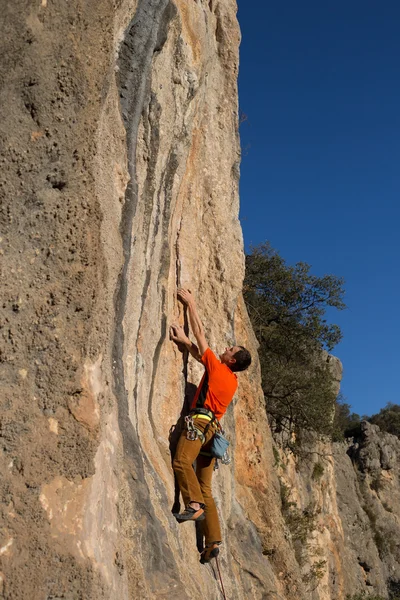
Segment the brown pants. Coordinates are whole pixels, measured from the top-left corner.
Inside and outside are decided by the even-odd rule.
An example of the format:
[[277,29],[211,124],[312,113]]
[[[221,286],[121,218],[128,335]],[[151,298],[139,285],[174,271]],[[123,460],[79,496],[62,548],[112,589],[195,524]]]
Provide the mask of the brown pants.
[[[200,503],[204,505],[206,519],[202,522],[206,545],[213,542],[221,541],[221,531],[217,512],[215,502],[212,496],[211,483],[215,459],[210,457],[199,454],[201,450],[208,451],[210,445],[210,441],[217,428],[213,425],[208,428],[203,446],[200,439],[194,440],[188,440],[186,437],[186,430],[183,430],[179,440],[173,464],[173,468],[177,478],[185,506],[187,506],[191,501]],[[195,421],[196,427],[204,431],[209,422],[203,419],[197,418]],[[193,464],[196,460],[196,471],[194,471]]]

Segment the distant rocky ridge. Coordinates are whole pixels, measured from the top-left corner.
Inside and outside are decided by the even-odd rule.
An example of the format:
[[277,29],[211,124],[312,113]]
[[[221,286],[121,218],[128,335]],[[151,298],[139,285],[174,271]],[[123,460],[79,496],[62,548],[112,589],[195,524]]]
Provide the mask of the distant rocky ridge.
[[[320,442],[312,442],[304,445],[298,459],[287,453],[280,452],[275,461],[284,495],[283,507],[290,536],[302,564],[303,578],[308,579],[312,587],[316,585],[312,598],[345,598],[361,592],[385,598],[398,598],[400,566],[399,506],[398,502],[400,441],[397,437],[380,432],[377,426],[363,420],[359,439],[342,443],[324,444]],[[307,530],[306,543],[297,539],[303,528]],[[319,569],[311,568],[320,561],[324,562]],[[294,505],[285,508],[292,500]]]
[[[8,600],[221,599],[221,590],[213,567],[199,565],[194,526],[177,524],[170,513],[176,496],[170,461],[169,431],[180,415],[184,398],[200,380],[200,365],[182,356],[168,339],[169,322],[185,317],[175,298],[177,285],[189,286],[196,294],[210,345],[215,352],[236,340],[256,353],[257,345],[241,295],[244,268],[243,241],[238,215],[239,142],[237,88],[239,31],[234,0],[99,0],[27,3],[18,0],[3,7],[3,27],[0,41],[1,255],[2,270],[1,345],[2,410],[0,417],[1,463],[0,596]],[[215,473],[215,494],[222,519],[224,542],[220,563],[229,600],[344,600],[346,595],[364,591],[394,597],[400,576],[399,538],[399,440],[366,423],[360,440],[351,445],[313,443],[299,460],[274,445],[266,416],[257,360],[249,371],[240,375],[240,391],[224,420],[232,445],[233,463]]]

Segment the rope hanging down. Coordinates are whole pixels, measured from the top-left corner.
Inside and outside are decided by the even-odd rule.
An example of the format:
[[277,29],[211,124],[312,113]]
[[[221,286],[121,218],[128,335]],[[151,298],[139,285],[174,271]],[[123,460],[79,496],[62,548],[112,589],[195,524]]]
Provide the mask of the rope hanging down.
[[215,557],[218,572],[220,580],[222,591],[224,599],[224,600],[228,600],[227,599],[225,592],[222,578],[219,566],[218,556]]

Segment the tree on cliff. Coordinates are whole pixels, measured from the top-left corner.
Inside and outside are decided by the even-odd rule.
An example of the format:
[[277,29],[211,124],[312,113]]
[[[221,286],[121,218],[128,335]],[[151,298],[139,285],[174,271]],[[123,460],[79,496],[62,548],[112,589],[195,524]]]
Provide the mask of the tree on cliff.
[[244,283],[244,297],[255,333],[260,345],[259,352],[262,375],[262,383],[268,415],[275,430],[283,428],[296,432],[306,429],[310,429],[322,434],[331,433],[335,398],[332,376],[327,358],[321,350],[331,350],[340,340],[342,336],[339,326],[328,323],[325,317],[328,306],[341,310],[345,308],[343,284],[343,279],[330,275],[319,277],[312,275],[308,264],[300,262],[293,266],[287,265],[285,261],[267,242],[254,248],[246,258],[246,273]]
[[400,405],[392,403],[388,403],[385,407],[380,410],[380,412],[368,418],[368,421],[373,424],[378,425],[381,431],[389,433],[396,436],[400,438]]
[[333,437],[334,441],[341,441],[349,437],[359,437],[361,434],[361,421],[366,420],[371,423],[379,426],[381,431],[394,435],[400,438],[400,405],[393,403],[389,403],[377,413],[371,416],[365,415],[361,416],[351,411],[351,406],[343,401],[339,397],[336,403],[336,407],[333,428]]
[[351,405],[345,402],[340,393],[335,405],[335,413],[332,431],[332,437],[333,441],[342,441],[348,437],[353,437],[359,435],[360,431],[361,418],[360,415],[351,411]]

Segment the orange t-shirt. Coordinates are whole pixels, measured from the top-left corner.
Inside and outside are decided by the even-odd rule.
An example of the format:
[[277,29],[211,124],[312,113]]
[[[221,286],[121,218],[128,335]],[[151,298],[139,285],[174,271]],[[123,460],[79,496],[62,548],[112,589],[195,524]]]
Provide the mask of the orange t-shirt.
[[197,389],[191,408],[193,410],[197,408],[204,408],[212,411],[218,420],[222,417],[226,411],[228,406],[232,400],[238,386],[236,374],[230,370],[228,366],[220,362],[211,350],[207,348],[201,359],[206,369],[202,379]]

